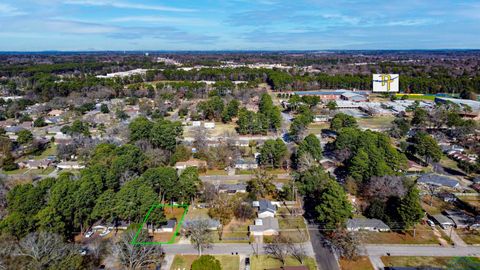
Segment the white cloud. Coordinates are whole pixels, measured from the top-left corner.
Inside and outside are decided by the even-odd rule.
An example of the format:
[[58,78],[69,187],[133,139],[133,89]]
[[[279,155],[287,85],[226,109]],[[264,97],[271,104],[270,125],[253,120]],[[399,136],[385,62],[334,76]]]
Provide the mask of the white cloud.
[[196,18],[186,18],[176,17],[154,16],[127,16],[125,17],[120,17],[109,20],[111,22],[116,22],[120,23],[125,22],[137,22],[158,23],[162,23],[182,25],[194,25],[196,26],[201,25],[205,26],[206,25],[212,25],[213,23],[207,20]]
[[105,0],[67,0],[63,2],[66,4],[76,5],[93,6],[109,6],[117,8],[132,9],[150,10],[159,11],[184,12],[193,12],[196,10],[190,9],[178,8],[160,5],[149,5],[137,3],[123,2],[119,1]]
[[0,16],[16,16],[25,15],[26,13],[8,4],[2,3],[0,3]]

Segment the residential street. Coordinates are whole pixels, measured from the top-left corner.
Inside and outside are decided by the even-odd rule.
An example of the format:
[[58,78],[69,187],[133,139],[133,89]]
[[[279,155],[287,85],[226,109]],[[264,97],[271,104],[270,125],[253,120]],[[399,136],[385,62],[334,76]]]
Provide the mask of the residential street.
[[[254,246],[247,244],[237,244],[233,243],[231,244],[213,244],[212,248],[208,249],[203,252],[205,254],[225,254],[223,255],[232,254],[250,254],[254,253],[257,249],[257,244],[254,244]],[[166,254],[198,254],[197,250],[190,244],[174,244],[170,245],[164,245],[162,246]],[[308,256],[315,256],[311,245],[304,245]],[[264,254],[264,244],[258,244],[258,249],[260,254]]]
[[311,242],[317,263],[320,270],[329,270],[331,269],[338,270],[339,268],[337,260],[331,249],[323,245],[322,236],[319,231],[317,226],[313,224],[308,225]]

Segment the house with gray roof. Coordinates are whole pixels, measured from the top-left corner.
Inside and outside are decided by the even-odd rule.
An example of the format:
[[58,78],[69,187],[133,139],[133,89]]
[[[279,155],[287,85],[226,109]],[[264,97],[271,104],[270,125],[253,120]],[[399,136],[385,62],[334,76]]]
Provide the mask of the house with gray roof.
[[436,174],[432,173],[428,173],[430,174],[425,174],[419,177],[417,180],[418,183],[437,186],[442,187],[457,188],[461,187],[460,186],[459,182],[455,179],[454,178],[443,175]]
[[209,219],[201,219],[185,220],[183,223],[183,227],[188,226],[195,223],[205,220],[208,222],[208,229],[212,231],[217,230],[221,226],[220,221],[219,221],[215,219],[207,218]]
[[156,230],[156,232],[173,232],[177,223],[176,219],[169,219],[166,224],[160,227],[160,230]]
[[279,224],[277,219],[273,217],[268,217],[264,218],[260,218],[256,219],[254,225],[250,225],[249,228],[250,234],[254,236],[255,236],[278,235],[279,231]]
[[258,167],[257,161],[254,159],[240,159],[235,162],[235,169],[248,170],[257,169]]
[[246,193],[246,189],[247,185],[242,183],[238,183],[240,184],[220,184],[218,188],[218,192],[221,193],[233,194],[240,193]]
[[354,219],[348,219],[347,222],[346,226],[348,231],[370,231],[383,232],[390,231],[390,229],[388,225],[387,225],[382,221],[378,219],[356,218],[352,218]]
[[470,216],[463,212],[458,210],[457,211],[451,210],[445,210],[444,213],[453,221],[456,228],[464,229],[469,227],[475,223],[475,218],[471,216]]
[[278,207],[268,200],[261,200],[259,201],[255,201],[252,203],[253,207],[257,207],[258,208],[258,212],[257,214],[259,218],[274,217],[276,213]]

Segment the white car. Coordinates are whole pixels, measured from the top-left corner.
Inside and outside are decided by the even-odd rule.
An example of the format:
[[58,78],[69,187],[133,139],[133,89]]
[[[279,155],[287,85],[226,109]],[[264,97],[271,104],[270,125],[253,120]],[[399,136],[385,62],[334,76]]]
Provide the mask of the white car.
[[104,231],[98,234],[102,237],[103,237],[109,234],[111,232],[108,228],[104,230]]
[[435,227],[435,223],[431,220],[427,220],[427,224],[432,227]]
[[88,231],[85,233],[85,237],[87,238],[89,238],[95,233],[93,231]]

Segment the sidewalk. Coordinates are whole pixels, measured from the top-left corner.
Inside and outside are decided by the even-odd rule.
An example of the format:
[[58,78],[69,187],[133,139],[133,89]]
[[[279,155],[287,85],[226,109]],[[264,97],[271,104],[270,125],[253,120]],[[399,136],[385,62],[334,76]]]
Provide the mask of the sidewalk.
[[381,256],[369,256],[369,258],[375,270],[383,270],[385,267],[381,259]]
[[170,270],[171,266],[172,266],[175,255],[173,254],[167,254],[165,257],[160,269],[163,270]]

